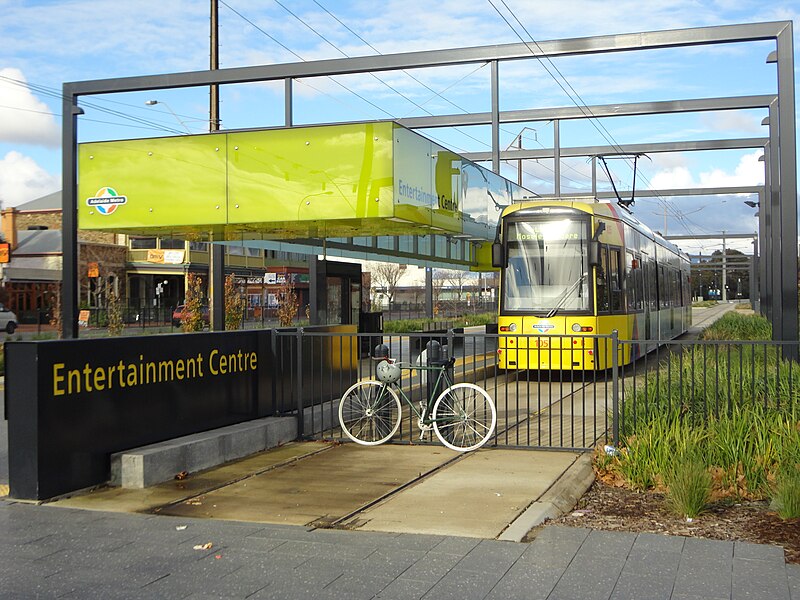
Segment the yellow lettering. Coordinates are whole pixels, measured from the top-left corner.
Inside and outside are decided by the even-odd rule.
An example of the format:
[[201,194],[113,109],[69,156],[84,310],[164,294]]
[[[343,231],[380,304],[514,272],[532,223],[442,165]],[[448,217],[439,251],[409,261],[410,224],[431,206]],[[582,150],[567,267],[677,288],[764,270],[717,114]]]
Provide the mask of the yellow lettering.
[[178,380],[183,380],[184,376],[185,365],[184,360],[180,359],[176,361],[175,373]]
[[105,380],[106,374],[102,367],[94,369],[93,382],[95,390],[102,391],[105,387]]
[[157,381],[157,377],[156,364],[153,362],[148,362],[146,365],[146,383],[154,383]]
[[173,361],[160,361],[158,364],[158,368],[159,376],[158,381],[161,382],[166,381],[170,381],[174,380],[174,365]]
[[92,388],[90,384],[90,375],[92,371],[90,365],[86,363],[83,371],[85,378],[85,388],[86,392],[91,392]]
[[250,369],[254,371],[257,369],[257,354],[254,352],[250,354]]
[[58,385],[64,382],[65,378],[64,376],[59,374],[62,369],[63,371],[65,364],[63,363],[57,363],[53,365],[53,395],[55,396],[64,395],[65,393],[64,389]]
[[127,368],[128,371],[127,376],[127,386],[132,387],[138,385],[137,369],[135,365],[128,365]]
[[[79,370],[70,370],[68,373],[68,394],[79,393],[81,392],[81,377],[80,379],[81,371]],[[73,379],[75,382],[75,390],[73,393]]]
[[228,371],[228,364],[226,355],[220,355],[219,358],[219,370],[221,374],[226,374]]
[[113,365],[108,367],[108,387],[110,390],[113,386],[113,374],[116,369],[116,365]]
[[215,369],[214,362],[214,357],[218,354],[218,350],[214,349],[215,350],[212,350],[209,356],[209,368],[210,372],[214,375],[218,375],[219,371]]

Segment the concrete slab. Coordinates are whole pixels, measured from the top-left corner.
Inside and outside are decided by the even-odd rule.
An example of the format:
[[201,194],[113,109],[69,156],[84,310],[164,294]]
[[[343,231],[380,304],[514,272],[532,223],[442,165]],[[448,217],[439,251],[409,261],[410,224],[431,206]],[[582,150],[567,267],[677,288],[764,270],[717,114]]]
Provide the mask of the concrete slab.
[[436,447],[389,445],[372,448],[346,443],[296,462],[216,490],[188,502],[162,509],[159,513],[179,516],[235,520],[282,524],[307,525],[315,523],[329,523],[354,511],[390,491],[410,482],[420,475],[453,459],[456,455],[446,448]]
[[358,515],[356,526],[363,530],[452,535],[471,537],[495,538],[534,500],[538,499],[575,460],[578,454],[565,452],[525,451],[482,449],[451,465],[427,479],[380,504]]
[[319,442],[289,444],[189,476],[182,480],[173,480],[144,489],[128,489],[116,487],[100,488],[89,493],[61,499],[48,504],[54,506],[120,512],[147,512],[164,505],[185,499],[287,462],[322,451],[330,449],[330,444]]

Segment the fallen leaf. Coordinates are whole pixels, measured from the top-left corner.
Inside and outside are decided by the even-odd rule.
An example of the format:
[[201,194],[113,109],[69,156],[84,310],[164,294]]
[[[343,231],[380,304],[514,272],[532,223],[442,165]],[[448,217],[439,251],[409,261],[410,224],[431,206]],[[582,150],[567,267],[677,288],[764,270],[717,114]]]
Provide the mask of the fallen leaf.
[[207,550],[212,548],[213,544],[211,542],[207,542],[209,543],[195,545],[193,548],[195,550]]
[[182,480],[188,477],[189,472],[184,470],[176,474],[174,478],[177,480]]
[[179,531],[185,530],[187,527],[187,525],[180,525],[175,527],[176,530]]

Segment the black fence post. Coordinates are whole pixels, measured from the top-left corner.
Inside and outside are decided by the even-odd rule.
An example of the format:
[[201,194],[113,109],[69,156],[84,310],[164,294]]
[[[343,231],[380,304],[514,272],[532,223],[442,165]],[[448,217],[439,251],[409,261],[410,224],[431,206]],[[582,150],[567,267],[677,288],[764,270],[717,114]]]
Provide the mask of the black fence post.
[[612,346],[612,446],[617,447],[619,443],[619,366],[618,355],[619,345],[618,330],[614,329],[611,334]]
[[297,410],[298,411],[297,422],[298,439],[302,438],[304,434],[304,404],[302,394],[302,337],[303,329],[299,326],[296,331],[295,339],[297,347],[296,350],[296,367],[295,374],[296,378]]

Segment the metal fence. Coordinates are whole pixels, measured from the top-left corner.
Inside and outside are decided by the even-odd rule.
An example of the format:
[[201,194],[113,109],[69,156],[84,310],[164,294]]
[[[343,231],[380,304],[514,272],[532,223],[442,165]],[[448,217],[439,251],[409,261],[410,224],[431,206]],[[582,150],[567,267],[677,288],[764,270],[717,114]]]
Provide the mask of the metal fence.
[[[416,406],[427,399],[428,392],[424,371],[412,368],[426,360],[424,349],[432,339],[441,343],[447,356],[457,357],[453,373],[455,382],[467,381],[483,387],[495,401],[498,418],[495,434],[487,445],[508,448],[558,449],[584,451],[606,443],[616,445],[622,436],[633,433],[639,421],[665,411],[677,411],[690,425],[731,411],[750,402],[780,410],[800,410],[800,365],[783,358],[786,343],[677,341],[665,342],[633,363],[623,366],[618,359],[638,343],[607,336],[518,336],[536,338],[560,338],[565,347],[579,338],[609,348],[613,366],[606,370],[500,370],[497,366],[498,335],[475,332],[422,333],[401,335],[317,333],[297,329],[280,331],[276,338],[279,371],[290,374],[276,394],[281,413],[303,414],[299,422],[302,437],[336,440],[345,439],[338,422],[338,401],[348,387],[359,380],[374,379],[377,360],[371,359],[369,349],[379,342],[389,346],[390,355],[404,366],[400,387]],[[416,415],[404,404],[400,429],[391,442],[411,444],[432,442],[421,439]]]

